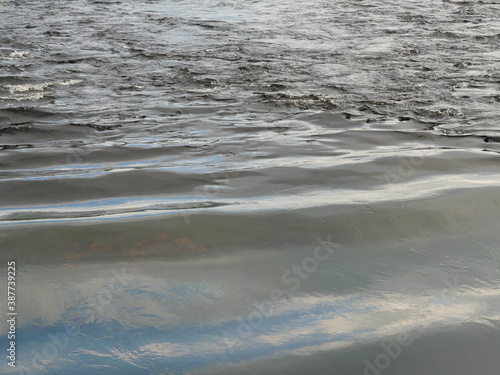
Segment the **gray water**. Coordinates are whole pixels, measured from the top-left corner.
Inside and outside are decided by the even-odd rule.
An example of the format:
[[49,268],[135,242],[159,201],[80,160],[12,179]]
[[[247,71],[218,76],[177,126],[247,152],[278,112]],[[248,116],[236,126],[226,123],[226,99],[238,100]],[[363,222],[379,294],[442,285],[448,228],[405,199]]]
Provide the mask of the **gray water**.
[[[142,374],[497,375],[500,367],[500,249],[499,245],[500,149],[500,3],[496,1],[330,1],[106,0],[14,1],[0,1],[0,239],[2,266],[1,285],[7,286],[7,260],[17,261],[17,368],[0,363],[1,374]],[[7,347],[5,318],[0,325],[3,353]],[[6,291],[1,292],[1,306],[6,306]]]

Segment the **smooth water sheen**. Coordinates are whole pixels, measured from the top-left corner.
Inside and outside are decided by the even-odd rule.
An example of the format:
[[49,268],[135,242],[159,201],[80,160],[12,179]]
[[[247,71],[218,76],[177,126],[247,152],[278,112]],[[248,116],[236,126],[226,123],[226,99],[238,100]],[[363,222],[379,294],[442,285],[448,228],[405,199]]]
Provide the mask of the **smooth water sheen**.
[[[460,375],[497,375],[500,368],[500,153],[500,5],[498,1],[241,0],[116,0],[0,1],[0,239],[2,267],[11,259],[17,260],[17,368],[12,370],[2,358],[0,373],[79,375],[169,374]],[[5,318],[1,318],[2,353],[7,347]],[[7,284],[6,268],[0,276],[2,290]]]

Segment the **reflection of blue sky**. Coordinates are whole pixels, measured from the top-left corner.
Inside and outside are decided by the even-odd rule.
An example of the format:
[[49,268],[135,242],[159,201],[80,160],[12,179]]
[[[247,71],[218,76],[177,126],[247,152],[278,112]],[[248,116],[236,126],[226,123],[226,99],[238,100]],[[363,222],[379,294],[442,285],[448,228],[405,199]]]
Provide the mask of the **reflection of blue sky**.
[[[95,321],[78,312],[76,304],[86,300],[91,308],[92,297],[105,287],[109,278],[97,275],[77,275],[66,291],[69,300],[47,291],[38,311],[29,311],[28,306],[20,330],[23,344],[19,355],[30,357],[31,350],[38,350],[50,341],[47,334],[62,332],[65,322],[74,322],[80,327],[81,335],[71,340],[63,355],[55,359],[52,365],[54,370],[69,366],[76,375],[83,364],[118,367],[141,373],[142,369],[162,368],[182,372],[217,363],[238,363],[246,360],[264,358],[283,352],[307,354],[327,345],[346,348],[355,343],[368,342],[411,330],[422,325],[428,328],[438,325],[450,325],[489,318],[499,319],[500,291],[493,289],[469,289],[462,291],[439,290],[423,295],[365,292],[342,296],[297,294],[289,300],[285,299],[278,305],[272,315],[264,319],[251,335],[238,342],[232,342],[223,336],[225,332],[236,336],[238,327],[254,309],[252,302],[254,298],[261,303],[271,291],[259,286],[255,295],[255,285],[249,285],[249,291],[242,291],[240,286],[204,281],[202,275],[192,275],[192,281],[167,267],[164,273],[148,272],[149,276],[136,274],[127,286],[120,286],[111,303],[97,310]],[[26,286],[26,294],[37,295],[37,286]],[[234,345],[231,352],[228,345]],[[120,373],[110,370],[106,373]]]
[[[325,205],[356,205],[362,203],[375,203],[401,201],[410,201],[440,195],[449,195],[455,192],[461,193],[467,189],[482,189],[490,194],[492,190],[498,188],[498,179],[494,176],[477,178],[475,174],[444,175],[394,184],[385,184],[371,189],[337,189],[328,187],[316,189],[291,188],[279,190],[273,194],[247,198],[231,197],[231,186],[217,185],[217,189],[224,189],[224,197],[216,196],[212,197],[203,195],[111,198],[48,206],[30,206],[0,208],[0,225],[30,223],[36,221],[51,222],[75,220],[104,220],[180,213],[186,210],[197,212],[207,209],[240,213],[244,211],[267,210],[299,209],[315,207],[325,207]],[[9,221],[10,215],[16,215],[14,223]]]

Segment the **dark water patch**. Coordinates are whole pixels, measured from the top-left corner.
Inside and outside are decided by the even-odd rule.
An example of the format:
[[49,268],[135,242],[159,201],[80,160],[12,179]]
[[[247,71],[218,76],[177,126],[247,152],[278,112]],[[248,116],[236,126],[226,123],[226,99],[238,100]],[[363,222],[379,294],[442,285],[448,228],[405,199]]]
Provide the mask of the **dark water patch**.
[[83,127],[88,127],[94,129],[98,131],[106,131],[113,130],[117,128],[121,127],[121,125],[117,125],[113,126],[109,125],[103,125],[87,123],[71,123],[67,124],[70,126]]
[[34,119],[34,118],[38,119],[42,118],[45,120],[59,121],[65,118],[65,116],[61,114],[51,112],[50,110],[45,110],[40,108],[34,107],[15,107],[11,108],[0,109],[0,119],[4,121],[15,122],[21,122]]
[[19,132],[24,132],[29,131],[33,129],[33,125],[30,123],[19,123],[21,124],[17,124],[5,127],[1,129],[0,130],[0,135],[9,134],[15,134]]

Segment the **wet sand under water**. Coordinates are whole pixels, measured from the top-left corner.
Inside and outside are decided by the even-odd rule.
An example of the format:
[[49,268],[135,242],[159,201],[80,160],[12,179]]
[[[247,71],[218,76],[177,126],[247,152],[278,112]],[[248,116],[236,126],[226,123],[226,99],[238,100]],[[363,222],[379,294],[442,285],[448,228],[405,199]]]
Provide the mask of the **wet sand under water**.
[[[393,374],[488,375],[498,374],[500,335],[499,160],[500,2],[370,2],[366,1],[308,2],[138,1],[134,2],[85,0],[48,2],[32,1],[0,3],[2,18],[0,40],[0,259],[17,260],[17,371],[1,362],[0,374],[244,374],[389,375]],[[6,321],[0,324],[0,335],[6,337]],[[1,285],[7,285],[7,271],[0,275]]]

